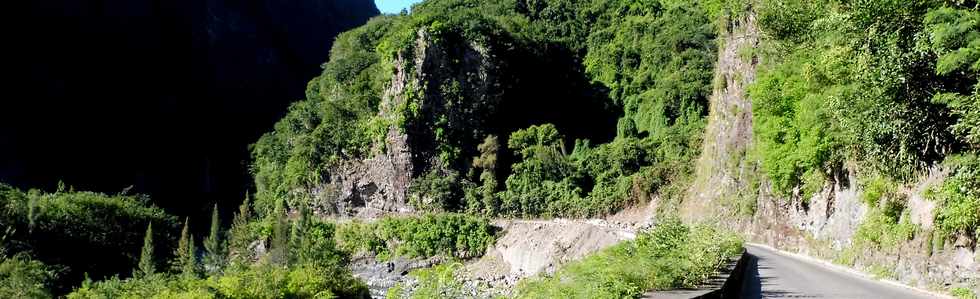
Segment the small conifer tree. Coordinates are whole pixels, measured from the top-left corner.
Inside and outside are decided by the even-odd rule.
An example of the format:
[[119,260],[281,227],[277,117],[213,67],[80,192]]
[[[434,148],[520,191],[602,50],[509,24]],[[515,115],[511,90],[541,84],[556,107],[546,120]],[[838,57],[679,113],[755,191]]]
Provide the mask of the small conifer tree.
[[142,277],[154,274],[156,271],[154,260],[153,235],[152,230],[152,223],[150,223],[147,228],[144,239],[144,243],[142,249],[138,266],[135,276]]
[[208,237],[204,240],[204,244],[206,253],[205,258],[205,267],[208,273],[213,273],[218,272],[224,267],[225,261],[225,250],[223,241],[220,235],[220,224],[219,213],[217,204],[215,204],[211,219],[211,225]]

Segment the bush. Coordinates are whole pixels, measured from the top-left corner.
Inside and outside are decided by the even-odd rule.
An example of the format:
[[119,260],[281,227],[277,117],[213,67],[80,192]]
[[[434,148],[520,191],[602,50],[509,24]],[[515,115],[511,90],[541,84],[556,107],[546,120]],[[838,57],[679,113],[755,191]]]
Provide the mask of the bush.
[[[818,81],[808,79],[805,74],[816,71],[820,63],[807,53],[790,57],[785,64],[779,65],[773,69],[761,71],[757,80],[749,89],[748,93],[753,100],[753,132],[755,136],[756,148],[761,154],[763,170],[772,181],[774,189],[781,194],[788,195],[796,187],[805,183],[809,185],[803,197],[811,196],[815,186],[823,186],[822,181],[814,178],[820,178],[825,168],[840,162],[835,160],[841,145],[837,139],[839,134],[833,127],[831,116],[825,104],[829,98],[835,96],[835,90],[823,90],[827,87]],[[801,177],[808,177],[808,182],[802,182]]]
[[390,299],[395,299],[408,298],[415,299],[438,298],[466,298],[466,294],[463,291],[463,283],[457,279],[456,272],[463,267],[463,264],[458,262],[450,262],[432,266],[434,267],[414,270],[408,274],[417,280],[411,289],[411,294],[405,293],[405,286],[401,284],[396,285],[387,292],[385,298]]
[[980,158],[976,155],[951,156],[945,164],[952,169],[951,175],[935,190],[931,192],[933,198],[938,204],[935,217],[937,227],[948,236],[959,234],[976,237],[980,223]]
[[180,276],[161,274],[150,275],[145,277],[122,280],[116,278],[84,285],[66,297],[72,299],[95,298],[249,298],[264,299],[287,298],[368,298],[367,285],[351,276],[348,270],[341,268],[326,269],[313,265],[299,265],[289,268],[280,267],[266,264],[231,270],[221,275],[205,279],[200,279],[188,276]]
[[440,212],[457,210],[461,207],[459,201],[463,196],[459,174],[455,171],[440,171],[435,169],[422,176],[413,180],[412,184],[409,188],[409,202],[417,211],[428,212]]
[[690,228],[673,219],[664,221],[648,232],[642,233],[633,241],[624,242],[590,255],[582,260],[571,262],[563,266],[551,276],[535,277],[521,282],[516,290],[517,298],[634,298],[649,290],[657,290],[696,286],[705,280],[726,263],[740,254],[742,250],[742,242],[736,234],[705,226]]
[[963,299],[976,299],[977,295],[971,290],[966,288],[960,287],[956,287],[958,288],[953,288],[951,291],[951,295],[956,298]]
[[49,287],[54,277],[54,273],[50,270],[42,263],[22,254],[10,257],[0,254],[0,297],[5,298],[51,298],[52,296],[49,291]]
[[410,258],[427,258],[439,255],[462,258],[482,256],[486,249],[496,241],[496,230],[487,219],[461,214],[427,214],[415,217],[386,217],[374,223],[367,224],[358,222],[342,224],[337,231],[336,238],[340,247],[352,253],[374,253],[380,260],[398,256]]
[[[919,228],[910,222],[910,218],[907,212],[903,212],[903,208],[885,207],[872,208],[861,224],[855,232],[855,246],[868,246],[875,249],[892,249],[896,248],[903,243],[912,239]],[[906,213],[903,217],[902,213]]]
[[978,58],[976,20],[979,15],[970,4],[943,4],[939,2],[893,2],[881,1],[859,2],[840,5],[824,1],[768,1],[759,6],[759,21],[762,31],[770,35],[770,55],[760,67],[757,82],[748,90],[753,102],[754,130],[764,169],[780,193],[786,194],[801,183],[797,178],[818,169],[828,174],[846,160],[859,161],[862,167],[900,181],[912,178],[916,171],[943,159],[946,155],[977,147],[973,137],[977,126],[977,64]]
[[58,278],[50,283],[55,294],[66,292],[81,282],[85,273],[98,279],[121,273],[130,274],[137,264],[146,227],[152,222],[155,231],[154,240],[158,252],[170,252],[176,238],[177,222],[175,217],[166,214],[163,210],[149,204],[148,198],[138,196],[112,195],[90,192],[80,192],[60,190],[54,193],[45,193],[35,190],[24,192],[0,183],[0,224],[12,229],[5,246],[9,254],[28,252],[36,259],[59,271]]

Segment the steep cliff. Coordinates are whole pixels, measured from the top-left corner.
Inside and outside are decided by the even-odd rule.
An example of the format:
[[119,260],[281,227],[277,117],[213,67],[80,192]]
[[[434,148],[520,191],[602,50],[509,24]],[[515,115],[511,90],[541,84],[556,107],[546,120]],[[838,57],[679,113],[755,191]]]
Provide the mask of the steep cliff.
[[[882,196],[873,184],[859,179],[857,163],[849,163],[828,178],[816,192],[807,195],[798,185],[789,195],[776,192],[771,181],[764,172],[753,134],[753,100],[746,89],[755,79],[760,60],[761,43],[769,42],[757,24],[757,13],[751,10],[725,24],[716,72],[716,79],[702,152],[697,164],[696,176],[680,209],[683,218],[691,222],[717,222],[731,225],[747,233],[749,240],[833,261],[865,271],[882,278],[894,279],[916,287],[938,290],[957,288],[977,289],[980,270],[975,244],[971,237],[962,235],[949,241],[943,240],[934,224],[936,203],[928,194],[949,175],[949,168],[938,165],[929,169],[907,183],[892,187],[895,191],[890,197],[900,210],[897,224],[882,224],[880,213],[883,208],[868,202],[869,197]],[[890,237],[891,231],[876,231],[881,224],[901,232],[902,237]],[[878,237],[873,245],[866,240]]]
[[[379,118],[395,123],[404,118],[403,112],[410,103],[417,109],[417,117],[402,121],[405,127],[393,126],[387,127],[383,142],[375,144],[374,157],[359,161],[345,161],[332,172],[331,184],[321,188],[337,189],[341,194],[325,194],[321,201],[327,203],[337,199],[336,214],[371,218],[387,212],[410,212],[414,210],[407,202],[408,187],[412,179],[431,169],[449,171],[453,165],[444,165],[450,160],[440,160],[437,145],[450,146],[448,142],[467,145],[467,154],[476,150],[472,145],[482,136],[486,136],[487,116],[492,116],[501,99],[500,63],[486,47],[473,42],[452,43],[433,38],[425,28],[418,30],[411,52],[400,53],[393,63],[394,71],[380,103]],[[437,134],[457,135],[448,138]],[[447,89],[453,89],[451,93],[442,93]],[[445,131],[436,132],[435,128]]]

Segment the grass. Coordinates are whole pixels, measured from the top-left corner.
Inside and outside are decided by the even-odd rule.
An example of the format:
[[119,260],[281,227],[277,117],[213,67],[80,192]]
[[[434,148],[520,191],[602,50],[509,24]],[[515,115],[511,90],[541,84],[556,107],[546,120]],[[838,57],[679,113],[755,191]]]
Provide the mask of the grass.
[[956,298],[963,299],[976,299],[978,298],[976,294],[971,290],[967,288],[959,287],[957,288],[953,288],[951,291],[951,295]]
[[742,252],[743,242],[735,233],[708,226],[687,227],[676,220],[666,220],[653,229],[638,236],[636,240],[624,242],[593,254],[579,261],[566,264],[553,275],[531,278],[520,283],[516,292],[516,298],[635,298],[650,290],[659,290],[686,287],[694,287],[708,278],[727,262]]

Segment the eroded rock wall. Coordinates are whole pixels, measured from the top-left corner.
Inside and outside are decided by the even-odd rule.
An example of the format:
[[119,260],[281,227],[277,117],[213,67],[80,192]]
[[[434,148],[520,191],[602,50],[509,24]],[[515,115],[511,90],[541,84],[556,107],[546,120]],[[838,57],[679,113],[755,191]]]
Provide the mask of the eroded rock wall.
[[[460,165],[447,165],[439,156],[438,145],[448,140],[438,140],[437,128],[451,140],[466,144],[474,150],[478,140],[486,136],[483,130],[486,115],[492,115],[502,92],[501,85],[497,80],[500,67],[489,47],[475,42],[435,37],[425,28],[419,28],[413,46],[399,54],[393,62],[393,72],[389,84],[384,90],[379,116],[393,124],[389,127],[383,143],[375,144],[374,155],[370,158],[358,161],[346,161],[333,170],[329,181],[312,192],[325,213],[363,218],[375,218],[387,213],[410,213],[414,210],[407,202],[408,190],[412,179],[434,169],[449,170]],[[405,109],[417,109],[416,116],[406,115]]]
[[961,240],[952,241],[934,246],[931,236],[935,203],[924,197],[925,190],[943,179],[948,173],[937,166],[915,183],[902,187],[900,191],[908,211],[904,216],[917,227],[914,237],[891,248],[854,250],[855,235],[871,210],[861,199],[863,191],[856,180],[857,175],[851,169],[834,175],[821,191],[809,198],[802,198],[797,190],[792,196],[777,196],[759,167],[760,163],[749,154],[752,146],[752,102],[745,91],[755,78],[759,58],[752,54],[764,35],[757,27],[754,13],[750,12],[731,20],[722,36],[714,91],[710,101],[709,119],[701,155],[696,168],[696,177],[684,201],[679,208],[682,218],[689,222],[721,222],[745,232],[748,241],[768,244],[777,248],[844,263],[866,272],[875,272],[916,287],[939,290],[957,287],[977,288],[980,270],[975,243]]

